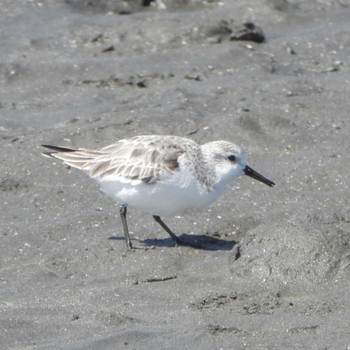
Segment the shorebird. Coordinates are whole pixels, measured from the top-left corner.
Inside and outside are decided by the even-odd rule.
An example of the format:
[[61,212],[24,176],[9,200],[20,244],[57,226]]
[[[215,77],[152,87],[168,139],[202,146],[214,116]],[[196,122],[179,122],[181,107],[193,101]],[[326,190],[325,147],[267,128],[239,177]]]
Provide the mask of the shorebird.
[[180,214],[191,209],[199,209],[215,201],[224,190],[229,182],[244,174],[253,178],[271,187],[275,185],[272,181],[266,178],[247,165],[245,154],[241,148],[232,143],[225,141],[215,141],[200,145],[190,139],[176,136],[150,135],[144,135],[121,140],[111,145],[97,149],[77,148],[77,149],[48,145],[41,145],[51,150],[42,155],[62,160],[65,164],[83,171],[99,183],[102,191],[118,203],[127,248],[132,250],[133,246],[130,238],[126,216],[128,207],[134,208],[151,215],[170,236],[176,245],[191,245],[182,241],[163,221],[160,217]]

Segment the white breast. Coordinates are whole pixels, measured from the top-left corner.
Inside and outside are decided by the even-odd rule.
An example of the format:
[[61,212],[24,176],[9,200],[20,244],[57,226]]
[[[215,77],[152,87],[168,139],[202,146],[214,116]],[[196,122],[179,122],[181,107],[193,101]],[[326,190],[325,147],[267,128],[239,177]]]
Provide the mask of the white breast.
[[169,216],[179,214],[191,209],[197,209],[209,204],[218,198],[223,189],[213,189],[210,191],[200,185],[196,179],[192,177],[192,174],[187,174],[182,171],[176,173],[169,179],[165,182],[160,181],[154,184],[147,184],[140,182],[122,182],[111,179],[105,179],[100,182],[102,191],[117,202],[139,210],[152,215],[165,216]]

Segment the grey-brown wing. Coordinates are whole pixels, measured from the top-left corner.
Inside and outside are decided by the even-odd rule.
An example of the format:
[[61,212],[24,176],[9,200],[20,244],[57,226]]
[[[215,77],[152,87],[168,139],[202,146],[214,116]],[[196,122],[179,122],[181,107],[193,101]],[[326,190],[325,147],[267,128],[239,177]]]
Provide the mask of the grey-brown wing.
[[67,164],[79,169],[87,171],[91,177],[102,179],[113,178],[123,180],[138,180],[148,184],[152,184],[171,175],[175,171],[179,168],[178,158],[186,152],[185,148],[178,145],[172,138],[166,139],[153,136],[146,136],[144,137],[137,137],[120,141],[115,144],[96,150],[83,149],[71,150],[64,152],[51,153],[50,156],[61,159]]
[[108,177],[118,177],[133,180],[139,180],[149,184],[154,183],[169,176],[179,168],[178,159],[186,150],[170,140],[167,141],[156,137],[135,137],[134,139],[122,140],[113,146],[109,146],[100,150],[102,152],[106,152],[105,156],[98,159],[98,163],[94,165],[90,175],[102,179]]

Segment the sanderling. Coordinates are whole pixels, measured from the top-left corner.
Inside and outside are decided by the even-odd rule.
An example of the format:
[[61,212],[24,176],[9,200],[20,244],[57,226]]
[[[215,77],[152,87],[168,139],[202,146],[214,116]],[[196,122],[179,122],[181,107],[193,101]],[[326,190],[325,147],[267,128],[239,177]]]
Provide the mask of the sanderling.
[[200,145],[192,140],[176,136],[146,135],[121,140],[114,144],[98,149],[91,149],[81,148],[75,149],[49,145],[42,145],[51,150],[43,155],[63,160],[65,164],[84,171],[91,177],[99,182],[102,191],[117,202],[120,206],[120,213],[127,249],[133,248],[129,233],[126,217],[127,207],[134,208],[151,215],[171,237],[176,245],[186,245],[169,228],[160,217],[179,214],[191,209],[197,209],[214,202],[224,190],[227,184],[243,173],[269,186],[274,186],[274,182],[269,180],[248,166],[244,153],[241,148],[229,142],[223,141],[215,141]]

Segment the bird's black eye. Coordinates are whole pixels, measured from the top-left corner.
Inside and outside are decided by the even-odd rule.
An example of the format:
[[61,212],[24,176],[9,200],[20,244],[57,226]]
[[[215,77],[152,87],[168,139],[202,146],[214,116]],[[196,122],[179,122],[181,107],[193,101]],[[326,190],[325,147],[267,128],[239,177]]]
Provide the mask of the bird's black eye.
[[229,161],[234,162],[236,160],[236,156],[234,155],[230,155],[229,157],[228,155],[228,160],[231,160]]

